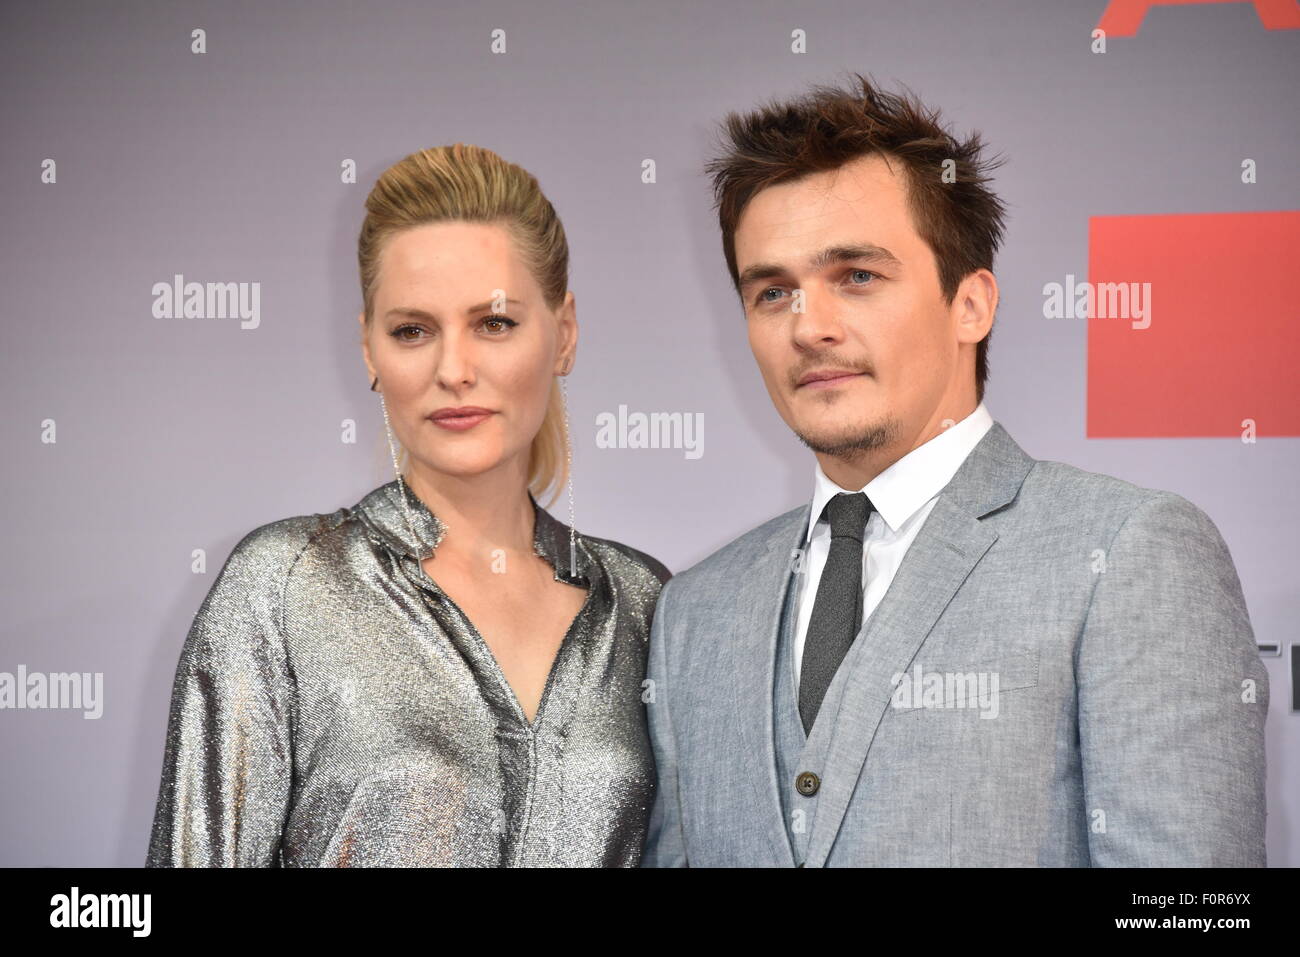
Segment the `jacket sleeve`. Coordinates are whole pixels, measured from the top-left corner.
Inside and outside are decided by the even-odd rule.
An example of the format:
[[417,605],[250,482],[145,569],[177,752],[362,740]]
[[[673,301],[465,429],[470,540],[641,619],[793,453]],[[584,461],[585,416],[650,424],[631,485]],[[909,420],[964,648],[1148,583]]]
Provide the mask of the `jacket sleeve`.
[[675,585],[671,579],[661,589],[653,619],[648,659],[647,676],[651,683],[652,697],[647,703],[648,726],[656,768],[656,792],[649,823],[646,845],[641,862],[642,867],[689,867],[682,823],[682,809],[679,790],[676,747],[670,712],[671,684],[667,669],[668,595]]
[[299,548],[283,522],[255,529],[235,547],[197,613],[182,650],[173,686],[160,787],[147,857],[147,867],[279,867],[280,838],[289,807],[292,772],[291,724],[293,719],[293,688],[282,632],[281,596],[285,577]]
[[1078,724],[1090,856],[1094,866],[1155,867],[1265,866],[1265,721],[1268,704],[1268,674],[1259,657],[1239,580],[1225,542],[1205,512],[1175,494],[1160,492],[1137,505],[1117,531],[1106,554],[1076,653]]

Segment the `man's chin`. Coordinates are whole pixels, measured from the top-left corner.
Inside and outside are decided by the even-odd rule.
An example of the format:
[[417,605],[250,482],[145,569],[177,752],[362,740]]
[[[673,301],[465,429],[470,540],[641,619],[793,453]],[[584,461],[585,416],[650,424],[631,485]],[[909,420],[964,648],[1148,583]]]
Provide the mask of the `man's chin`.
[[821,429],[795,430],[796,436],[809,448],[816,453],[840,457],[851,457],[871,452],[889,446],[897,437],[897,425],[892,419],[882,422],[835,430]]

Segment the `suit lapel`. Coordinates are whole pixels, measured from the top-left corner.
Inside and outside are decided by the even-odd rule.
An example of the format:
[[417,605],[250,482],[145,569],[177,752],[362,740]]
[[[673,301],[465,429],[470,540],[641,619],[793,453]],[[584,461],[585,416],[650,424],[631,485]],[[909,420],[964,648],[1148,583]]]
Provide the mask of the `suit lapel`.
[[732,634],[729,643],[735,670],[736,718],[745,748],[737,767],[747,776],[744,787],[752,802],[747,804],[759,817],[751,833],[764,842],[763,856],[774,866],[794,866],[794,855],[782,815],[776,772],[773,702],[776,651],[782,608],[791,573],[793,551],[801,546],[810,506],[806,505],[781,516],[756,557],[750,573],[742,576]]
[[[835,719],[806,861],[806,866],[823,866],[841,826],[851,796],[856,787],[873,738],[892,694],[891,676],[907,670],[921,645],[956,592],[998,537],[980,518],[1012,501],[1034,461],[1024,453],[999,424],[995,423],[955,474],[909,548],[883,599],[858,636],[841,666],[849,669]],[[775,764],[770,733],[762,755],[764,767]],[[768,730],[771,725],[771,695],[766,700]],[[778,800],[772,780],[773,802]]]

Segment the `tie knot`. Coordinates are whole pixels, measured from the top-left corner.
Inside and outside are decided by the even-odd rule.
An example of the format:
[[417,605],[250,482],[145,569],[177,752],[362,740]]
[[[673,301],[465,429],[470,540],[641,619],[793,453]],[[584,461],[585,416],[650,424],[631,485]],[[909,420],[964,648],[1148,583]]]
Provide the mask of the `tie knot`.
[[827,502],[826,511],[831,530],[832,538],[848,536],[862,541],[865,531],[865,526],[873,507],[871,502],[864,492],[856,493],[838,493]]

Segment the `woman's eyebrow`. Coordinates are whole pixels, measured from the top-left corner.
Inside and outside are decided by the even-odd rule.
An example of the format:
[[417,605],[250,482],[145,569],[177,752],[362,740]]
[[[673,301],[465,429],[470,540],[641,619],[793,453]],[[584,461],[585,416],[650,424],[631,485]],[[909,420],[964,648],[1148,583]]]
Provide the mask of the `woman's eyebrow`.
[[[385,318],[400,316],[432,320],[437,318],[435,315],[425,310],[414,307],[393,307],[385,313]],[[490,299],[465,309],[466,314],[471,314],[492,308],[500,300]],[[505,303],[517,306],[525,306],[522,301],[514,299],[505,299]]]

